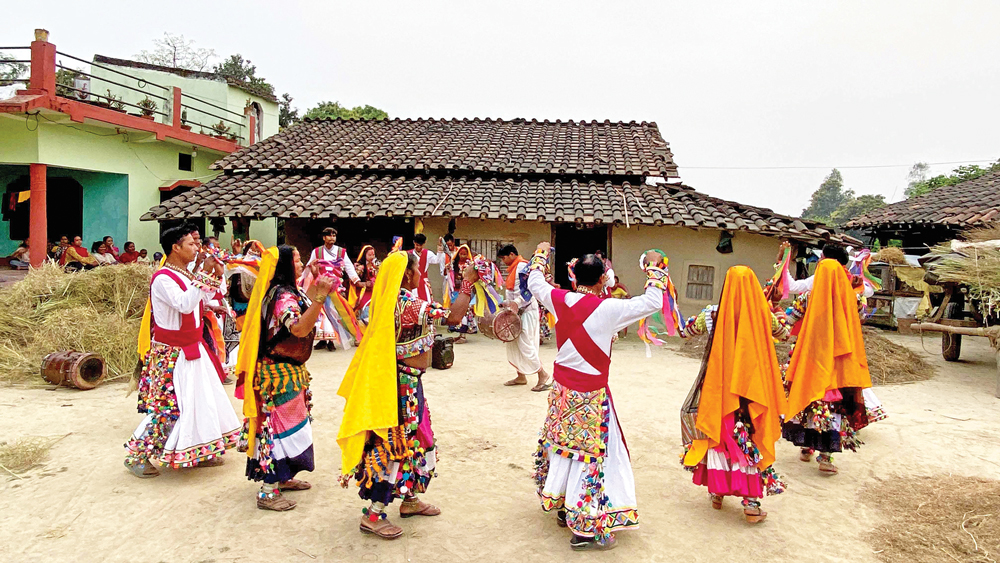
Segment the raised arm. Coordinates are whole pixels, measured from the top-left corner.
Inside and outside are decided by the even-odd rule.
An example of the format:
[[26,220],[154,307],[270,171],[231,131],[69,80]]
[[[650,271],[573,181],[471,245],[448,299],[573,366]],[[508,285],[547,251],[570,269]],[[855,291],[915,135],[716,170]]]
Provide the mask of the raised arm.
[[545,273],[549,258],[550,248],[550,243],[544,242],[539,244],[528,264],[529,274],[527,284],[528,289],[532,295],[547,309],[550,311],[555,311],[551,296],[553,288],[545,279]]
[[206,276],[199,276],[199,280],[188,283],[185,291],[173,279],[167,279],[167,275],[160,275],[154,281],[151,287],[152,296],[184,314],[193,313],[201,301],[211,299],[218,291],[218,284],[213,287]]

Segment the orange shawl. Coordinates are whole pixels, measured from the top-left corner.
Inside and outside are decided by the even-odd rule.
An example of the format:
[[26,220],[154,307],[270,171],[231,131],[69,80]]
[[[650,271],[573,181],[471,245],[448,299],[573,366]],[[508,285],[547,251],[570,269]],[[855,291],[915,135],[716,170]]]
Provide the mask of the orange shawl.
[[872,386],[866,357],[859,316],[857,312],[857,296],[843,267],[836,260],[824,259],[819,262],[815,274],[813,288],[809,295],[806,313],[802,321],[797,342],[786,376],[792,383],[789,395],[789,415],[798,414],[811,403],[824,397],[827,391],[850,387],[867,388]]
[[506,282],[506,290],[512,291],[516,288],[517,280],[517,272],[519,264],[528,261],[519,255],[517,255],[513,263],[508,266],[508,274]]
[[695,440],[685,464],[693,466],[701,460],[709,448],[716,447],[721,441],[723,418],[739,409],[741,396],[749,401],[749,412],[754,428],[753,441],[762,455],[758,467],[762,470],[773,464],[775,457],[775,443],[781,436],[781,422],[779,416],[786,413],[786,403],[771,331],[771,312],[756,276],[747,266],[733,266],[727,273],[712,337],[712,345],[700,398],[696,426],[707,436],[708,440]]

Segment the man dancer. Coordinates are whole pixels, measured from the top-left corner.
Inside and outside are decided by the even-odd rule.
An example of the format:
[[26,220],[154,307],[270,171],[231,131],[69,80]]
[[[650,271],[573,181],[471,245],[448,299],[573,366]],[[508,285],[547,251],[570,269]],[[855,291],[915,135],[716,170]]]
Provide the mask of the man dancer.
[[[146,415],[126,445],[128,452],[124,463],[135,476],[145,478],[159,475],[157,466],[174,468],[221,465],[223,451],[236,445],[240,424],[221,382],[221,367],[211,357],[202,334],[204,304],[218,292],[221,264],[208,257],[206,270],[192,275],[187,266],[200,257],[200,247],[186,224],[165,230],[161,238],[161,245],[167,256],[165,263],[152,277],[150,288],[152,340],[145,358],[138,389],[138,411]],[[140,341],[150,336],[148,331],[140,330]]]
[[443,245],[439,242],[437,252],[431,252],[425,248],[427,238],[423,233],[419,233],[414,236],[414,248],[409,252],[417,257],[418,268],[420,275],[420,279],[416,289],[417,297],[424,301],[433,302],[433,296],[432,291],[428,277],[428,269],[430,264],[441,265],[442,263],[447,264],[444,259]]
[[[352,320],[339,318],[335,307],[326,307],[317,321],[316,350],[324,346],[330,351],[335,349],[334,341],[340,341],[343,348],[351,348],[351,337],[347,325]],[[343,269],[347,274],[350,283],[356,285],[360,284],[360,279],[351,260],[347,256],[346,249],[335,244],[337,240],[337,230],[332,227],[326,227],[322,232],[324,245],[313,250],[306,265],[307,269],[313,262],[331,262],[340,261]]]
[[646,289],[644,294],[630,299],[600,299],[606,281],[604,262],[592,254],[583,256],[575,266],[578,288],[576,293],[552,288],[544,279],[550,244],[542,242],[529,263],[528,288],[533,296],[557,316],[556,333],[557,353],[554,370],[555,383],[548,396],[548,409],[535,461],[535,478],[544,511],[557,511],[559,525],[569,527],[573,534],[570,545],[573,550],[610,549],[615,546],[613,531],[638,527],[638,516],[633,475],[628,452],[607,384],[609,372],[612,339],[617,331],[661,309],[668,277],[660,254],[651,250],[646,253]]
[[526,285],[528,270],[528,262],[520,256],[515,246],[508,243],[498,251],[498,255],[508,269],[508,275],[506,281],[505,306],[521,318],[521,332],[517,339],[506,343],[507,360],[517,370],[517,377],[505,383],[505,386],[527,385],[527,375],[538,373],[538,382],[531,390],[535,392],[547,391],[551,386],[548,375],[542,366],[538,357],[540,321],[538,301],[527,290]]

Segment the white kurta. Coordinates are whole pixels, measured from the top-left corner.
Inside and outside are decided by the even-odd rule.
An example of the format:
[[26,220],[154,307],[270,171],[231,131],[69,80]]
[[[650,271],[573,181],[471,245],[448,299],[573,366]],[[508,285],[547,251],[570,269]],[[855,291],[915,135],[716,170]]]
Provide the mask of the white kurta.
[[505,344],[508,361],[519,374],[529,375],[538,373],[542,368],[539,358],[539,344],[540,318],[538,302],[534,297],[526,301],[521,294],[521,283],[520,274],[528,270],[528,262],[523,262],[518,265],[518,274],[515,284],[514,290],[506,290],[505,299],[518,305],[521,323],[521,332],[518,338]]
[[[603,463],[603,485],[611,507],[604,516],[607,531],[638,528],[638,516],[633,473],[623,434],[619,425],[614,403],[609,408],[607,449]],[[568,523],[574,534],[585,537],[594,536],[593,532],[580,524],[582,514],[591,519],[601,517],[597,498],[593,499],[580,509],[577,505],[586,486],[589,463],[564,457],[553,451],[547,451],[548,473],[539,493],[545,510],[565,509],[569,512]],[[605,299],[583,323],[583,327],[596,345],[610,357],[613,337],[620,330],[635,322],[652,314],[662,307],[662,291],[654,287],[648,287],[643,295],[627,299]],[[587,374],[598,376],[601,372],[581,357],[571,340],[566,340],[557,352],[556,364]],[[549,311],[557,312],[552,299],[553,288],[546,282],[541,272],[532,270],[528,280],[529,291]],[[585,295],[577,293],[568,293],[565,299],[568,306],[574,306]],[[555,394],[560,391],[558,383]]]
[[[353,339],[336,309],[332,304],[332,298],[328,298],[324,308],[317,319],[315,340],[319,342],[328,341],[338,341],[343,349],[351,349]],[[342,248],[336,245],[329,249],[325,246],[318,247],[310,253],[310,257],[306,265],[307,267],[314,262],[321,260],[333,262],[341,258],[341,254],[343,254],[342,262],[344,271],[346,272],[351,283],[360,281],[354,265]]]
[[[188,360],[183,350],[177,359],[173,373],[173,383],[178,404],[179,416],[166,441],[163,454],[163,459],[201,461],[199,449],[223,439],[234,443],[242,424],[235,413],[204,343],[199,343],[200,358]],[[189,284],[186,291],[166,275],[160,275],[151,283],[150,298],[154,322],[160,327],[170,330],[180,330],[182,314],[195,314],[197,326],[201,327],[202,320],[197,314],[199,305],[203,300],[207,302],[214,296]],[[147,415],[132,434],[136,439],[141,438],[153,416]]]

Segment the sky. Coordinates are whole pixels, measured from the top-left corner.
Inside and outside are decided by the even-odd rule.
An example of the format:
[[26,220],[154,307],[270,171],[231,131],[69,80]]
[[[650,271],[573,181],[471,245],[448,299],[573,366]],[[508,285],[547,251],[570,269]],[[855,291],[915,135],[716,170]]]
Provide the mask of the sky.
[[889,201],[902,200],[909,169],[916,162],[932,163],[931,174],[946,173],[959,164],[1000,159],[1000,32],[1000,2],[992,1],[711,1],[475,1],[343,2],[174,1],[143,14],[138,4],[109,12],[78,3],[53,0],[47,8],[0,19],[0,45],[28,45],[35,27],[47,28],[59,50],[88,60],[94,53],[129,59],[165,32],[182,35],[224,57],[236,52],[251,60],[280,93],[289,92],[300,111],[326,99],[351,106],[370,104],[401,118],[525,118],[656,122],[679,167],[681,182],[714,196],[798,216],[832,167],[840,168],[847,188],[858,194],[882,194]]

